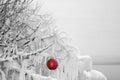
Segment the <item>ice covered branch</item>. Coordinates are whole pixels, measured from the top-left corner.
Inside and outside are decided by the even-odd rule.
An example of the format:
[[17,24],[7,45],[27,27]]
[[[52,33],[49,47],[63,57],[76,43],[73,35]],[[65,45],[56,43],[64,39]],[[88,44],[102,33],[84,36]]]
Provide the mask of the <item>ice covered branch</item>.
[[17,40],[18,41],[29,38],[30,37],[37,31],[40,25],[40,23],[35,30],[34,28],[34,31],[30,34],[24,37]]
[[0,58],[0,62],[4,62],[14,60],[20,57],[22,57],[24,59],[28,59],[30,56],[39,54],[51,47],[53,44],[48,45],[47,47],[40,49],[37,50],[37,51],[29,53],[21,53],[19,54],[18,52],[18,55],[15,55],[11,57],[5,58]]
[[53,43],[48,46],[42,49],[38,49],[37,51],[29,53],[25,53],[22,55],[25,59],[26,58],[32,55],[36,55],[40,53],[41,53],[49,48],[53,45]]

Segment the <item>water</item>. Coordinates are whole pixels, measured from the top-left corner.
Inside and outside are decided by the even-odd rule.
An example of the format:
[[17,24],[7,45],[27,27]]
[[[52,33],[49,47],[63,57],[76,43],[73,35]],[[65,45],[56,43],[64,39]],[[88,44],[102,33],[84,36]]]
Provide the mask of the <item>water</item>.
[[93,68],[100,71],[101,72],[107,77],[107,80],[120,80],[120,65],[94,65]]

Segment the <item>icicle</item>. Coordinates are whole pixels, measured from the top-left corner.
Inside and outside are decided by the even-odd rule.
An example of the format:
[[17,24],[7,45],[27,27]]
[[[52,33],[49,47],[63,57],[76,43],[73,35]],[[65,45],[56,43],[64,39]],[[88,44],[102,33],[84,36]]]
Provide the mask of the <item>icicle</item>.
[[22,64],[22,67],[20,71],[19,80],[25,80],[25,73],[27,65],[27,60],[24,60]]
[[25,80],[25,76],[24,69],[21,69],[19,77],[19,80]]
[[86,55],[82,56],[77,56],[77,57],[80,63],[81,61],[82,63],[82,69],[85,70],[89,71],[92,70],[92,58],[90,56]]
[[68,59],[62,60],[59,62],[59,66],[57,70],[55,70],[53,76],[51,76],[61,80],[78,80],[79,67],[78,60],[75,58],[71,58],[70,60],[69,58],[69,62],[66,62],[67,60]]
[[2,80],[6,80],[6,77],[4,72],[0,69],[0,72],[2,76]]
[[13,79],[11,80],[14,80],[15,72],[13,69],[13,73],[11,78]]

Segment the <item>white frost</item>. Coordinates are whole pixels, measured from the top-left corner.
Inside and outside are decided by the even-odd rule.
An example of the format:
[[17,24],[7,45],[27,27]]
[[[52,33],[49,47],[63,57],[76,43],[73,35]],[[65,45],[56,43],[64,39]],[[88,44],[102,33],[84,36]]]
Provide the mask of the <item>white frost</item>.
[[86,72],[88,71],[84,71],[85,78],[88,80],[107,80],[107,77],[106,79],[105,75],[100,72],[96,70],[92,70],[90,71]]

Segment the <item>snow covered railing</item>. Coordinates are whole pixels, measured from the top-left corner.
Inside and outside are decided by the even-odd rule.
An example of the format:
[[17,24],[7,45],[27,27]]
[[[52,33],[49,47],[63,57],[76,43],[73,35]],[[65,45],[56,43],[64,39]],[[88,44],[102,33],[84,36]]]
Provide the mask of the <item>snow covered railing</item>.
[[89,71],[84,71],[84,75],[87,80],[107,80],[107,79],[104,74],[96,70],[93,70]]
[[83,69],[83,73],[81,74],[83,79],[88,80],[107,80],[107,77],[106,79],[105,75],[98,71],[93,69],[92,66],[93,65],[92,62],[92,58],[90,56],[86,55],[84,56],[77,56],[77,57],[81,63],[82,62],[83,62],[82,69]]

